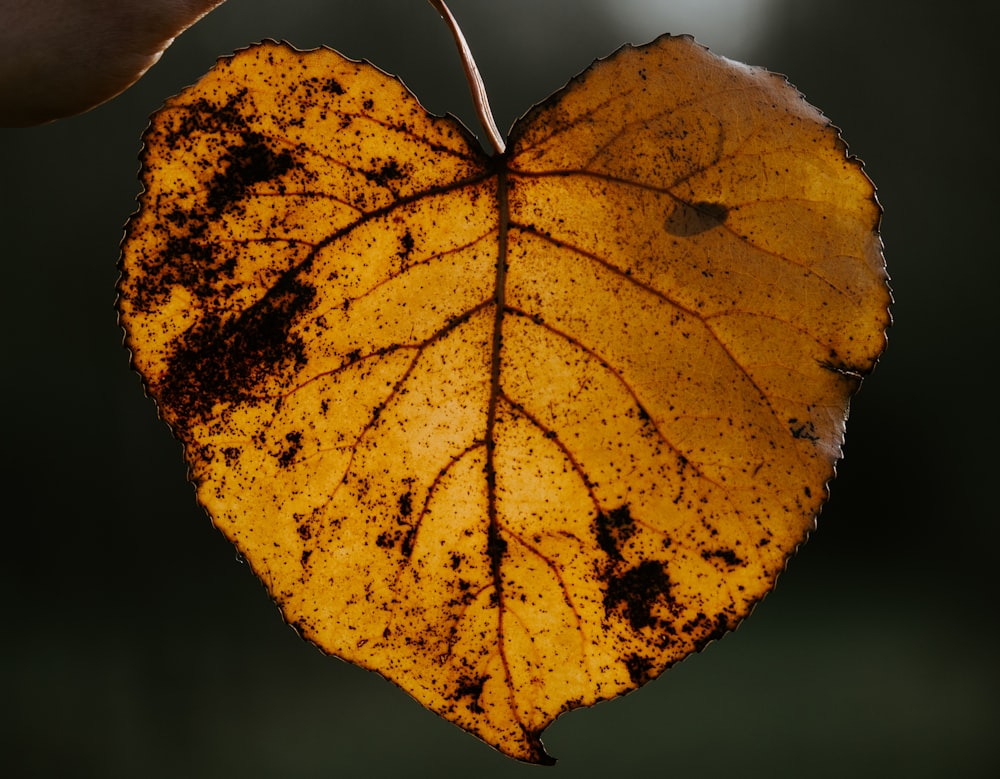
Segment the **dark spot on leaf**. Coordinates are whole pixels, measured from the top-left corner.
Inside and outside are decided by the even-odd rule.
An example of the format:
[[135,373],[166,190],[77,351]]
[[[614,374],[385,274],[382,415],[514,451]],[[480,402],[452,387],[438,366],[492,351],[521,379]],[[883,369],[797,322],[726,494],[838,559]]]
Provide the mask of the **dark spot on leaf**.
[[146,312],[165,302],[174,286],[181,285],[197,296],[211,296],[215,292],[213,285],[224,276],[231,276],[235,266],[233,258],[224,256],[211,245],[203,243],[197,239],[198,232],[204,232],[202,228],[198,230],[191,229],[187,234],[170,236],[164,244],[162,251],[141,262],[143,273],[135,280],[135,304],[137,309]]
[[653,665],[650,659],[639,655],[633,654],[625,658],[625,664],[633,683],[637,685],[641,685],[650,679]]
[[302,433],[298,431],[289,432],[285,438],[289,445],[278,456],[278,462],[284,468],[290,467],[295,457],[301,449],[301,445]]
[[396,160],[392,160],[382,165],[380,169],[376,171],[368,171],[364,174],[367,180],[372,182],[381,187],[386,187],[389,182],[404,178],[404,174]]
[[404,517],[410,516],[412,512],[412,493],[408,491],[401,494],[399,498],[399,504],[400,514]]
[[287,150],[277,153],[270,149],[260,134],[248,131],[242,135],[243,144],[230,147],[220,162],[220,169],[208,184],[207,206],[214,214],[218,214],[244,198],[248,189],[258,183],[279,177],[293,167],[295,163],[291,155]]
[[399,255],[404,259],[409,257],[415,245],[415,241],[410,231],[407,230],[400,240],[402,250]]
[[709,618],[706,614],[699,612],[695,617],[684,624],[681,628],[681,632],[695,638],[695,646],[698,650],[702,649],[711,642],[722,638],[730,630],[730,624],[726,614],[722,613],[713,618]]
[[305,364],[304,345],[300,337],[292,332],[293,325],[312,304],[316,291],[309,285],[289,279],[275,285],[268,294],[238,315],[224,322],[211,316],[187,332],[169,362],[169,368],[163,380],[162,402],[182,417],[207,416],[216,403],[233,404],[263,396],[262,385],[272,378],[289,375]]
[[410,557],[415,539],[416,531],[416,527],[411,527],[403,535],[401,546],[401,552],[406,557]]
[[467,697],[471,699],[467,704],[467,708],[472,712],[477,713],[483,713],[484,709],[480,705],[479,701],[481,697],[485,683],[490,678],[487,674],[477,678],[473,678],[466,676],[461,677],[458,682],[455,692],[456,698],[465,698]]
[[611,511],[607,514],[599,513],[595,520],[596,534],[597,541],[602,550],[611,558],[615,560],[622,560],[621,548],[632,536],[635,532],[635,524],[629,512],[628,506],[622,506]]
[[745,561],[738,557],[732,549],[718,549],[716,550],[702,550],[701,555],[703,559],[709,561],[713,559],[722,559],[727,565],[732,566],[743,565]]
[[219,105],[204,98],[197,99],[189,106],[187,112],[181,115],[177,127],[165,132],[164,143],[169,147],[178,147],[180,139],[195,134],[217,134],[246,128],[246,119],[243,114],[244,109],[242,105],[249,91],[244,87],[235,91],[224,104]]
[[816,434],[814,425],[810,420],[801,424],[797,418],[789,418],[790,432],[794,438],[807,440],[815,442],[820,439]]
[[653,616],[654,607],[661,602],[668,605],[673,602],[670,593],[671,583],[664,564],[659,561],[645,561],[619,575],[610,575],[604,599],[604,607],[607,614],[617,613],[626,618],[634,631],[655,626],[658,620]]

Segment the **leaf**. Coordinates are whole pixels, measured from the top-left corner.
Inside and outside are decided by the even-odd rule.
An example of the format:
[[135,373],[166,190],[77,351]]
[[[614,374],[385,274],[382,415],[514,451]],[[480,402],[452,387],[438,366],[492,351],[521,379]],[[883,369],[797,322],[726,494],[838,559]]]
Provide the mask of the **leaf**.
[[849,399],[884,347],[888,297],[873,187],[826,120],[780,77],[717,57],[685,37],[666,37],[599,62],[513,126],[508,153],[488,158],[456,119],[431,117],[394,77],[325,49],[304,53],[270,41],[226,59],[155,115],[145,137],[142,207],[127,229],[118,302],[135,366],[184,447],[199,501],[252,565],[296,631],[325,651],[383,674],[431,709],[519,760],[548,762],[539,734],[559,713],[631,691],[735,626],[764,594],[814,523],[840,454]]
[[160,57],[176,37],[224,1],[220,0],[155,0],[137,3],[132,0],[43,0],[0,0],[0,119],[0,128],[39,124],[86,111],[118,95],[140,78]]

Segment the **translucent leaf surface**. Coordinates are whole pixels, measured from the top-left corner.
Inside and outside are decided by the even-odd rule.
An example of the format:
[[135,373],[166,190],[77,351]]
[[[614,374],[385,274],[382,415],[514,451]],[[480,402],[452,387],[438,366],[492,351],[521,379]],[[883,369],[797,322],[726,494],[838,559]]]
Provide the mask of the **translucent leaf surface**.
[[304,53],[269,42],[230,57],[156,114],[144,139],[142,200],[124,245],[120,308],[135,363],[163,416],[182,440],[200,501],[253,567],[296,630],[323,650],[385,675],[428,707],[517,759],[547,763],[539,734],[560,712],[632,690],[736,625],[765,593],[814,522],[839,456],[850,397],[883,348],[888,298],[873,187],[826,120],[780,77],[716,57],[687,38],[666,37],[601,61],[514,125],[506,155],[490,158],[454,119],[431,117],[395,78],[327,50]]

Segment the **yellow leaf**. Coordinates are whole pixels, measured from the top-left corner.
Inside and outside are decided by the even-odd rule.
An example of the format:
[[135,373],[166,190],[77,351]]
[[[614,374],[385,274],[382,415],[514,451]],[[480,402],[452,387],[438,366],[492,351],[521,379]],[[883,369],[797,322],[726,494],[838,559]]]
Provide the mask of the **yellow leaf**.
[[814,522],[841,451],[848,401],[884,346],[888,299],[873,187],[826,120],[780,77],[717,57],[687,38],[666,37],[602,60],[515,125],[506,154],[489,158],[455,119],[430,117],[395,78],[327,50],[302,53],[272,41],[238,53],[157,112],[145,137],[141,209],[127,228],[119,304],[135,366],[184,447],[199,500],[267,586],[289,623],[323,650],[383,674],[430,708],[513,757],[547,763],[539,734],[559,713],[632,690],[736,625],[765,593]]

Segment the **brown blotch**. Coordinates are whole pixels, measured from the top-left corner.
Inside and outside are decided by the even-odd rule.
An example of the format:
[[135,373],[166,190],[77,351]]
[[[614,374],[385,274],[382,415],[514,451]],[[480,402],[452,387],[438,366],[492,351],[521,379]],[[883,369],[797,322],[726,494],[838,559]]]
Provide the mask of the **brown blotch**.
[[653,614],[655,607],[660,604],[670,605],[674,602],[670,594],[671,583],[664,564],[659,561],[648,560],[619,574],[610,575],[604,599],[605,612],[609,617],[615,613],[627,619],[633,631],[637,632],[657,625],[658,620]]
[[614,560],[622,560],[621,548],[635,533],[635,524],[626,504],[605,514],[603,513],[598,514],[595,520],[595,531],[598,544],[607,555]]
[[461,677],[458,682],[455,692],[456,698],[470,698],[470,700],[466,705],[469,710],[474,713],[483,713],[484,711],[479,702],[482,695],[484,686],[486,682],[490,677],[485,675],[477,678],[473,678],[466,676]]
[[292,331],[295,323],[313,304],[315,288],[296,280],[286,279],[275,286],[270,293],[236,317],[224,322],[217,317],[210,317],[186,332],[169,361],[169,368],[162,381],[160,394],[164,407],[172,409],[187,421],[194,417],[207,417],[216,403],[234,404],[275,394],[274,389],[264,390],[263,386],[270,380],[291,375],[306,363],[304,342]]
[[230,147],[220,162],[220,169],[208,184],[206,203],[211,212],[216,215],[243,199],[250,188],[256,184],[277,178],[295,166],[293,158],[286,149],[277,154],[267,145],[263,136],[253,131],[243,131],[241,144]]
[[298,431],[294,431],[289,433],[284,437],[288,445],[283,451],[278,454],[277,458],[280,466],[284,468],[289,468],[296,456],[302,447],[302,433]]
[[709,561],[716,559],[720,559],[728,565],[733,566],[744,565],[745,561],[738,556],[732,549],[717,549],[715,550],[702,550],[701,555],[704,560]]
[[641,685],[652,678],[653,663],[650,659],[639,655],[634,654],[625,658],[625,664],[633,683],[637,685]]
[[363,173],[367,180],[381,187],[387,187],[390,182],[403,179],[406,175],[396,160],[391,160],[386,162],[376,171],[367,171]]

